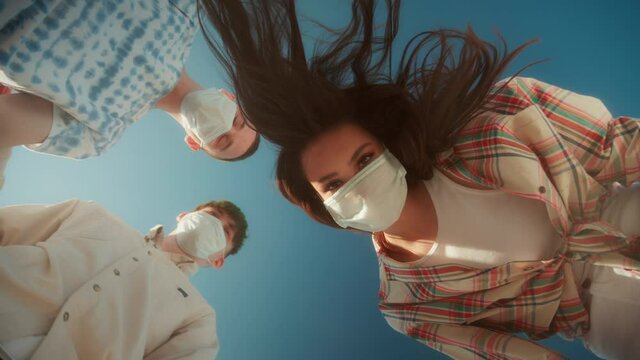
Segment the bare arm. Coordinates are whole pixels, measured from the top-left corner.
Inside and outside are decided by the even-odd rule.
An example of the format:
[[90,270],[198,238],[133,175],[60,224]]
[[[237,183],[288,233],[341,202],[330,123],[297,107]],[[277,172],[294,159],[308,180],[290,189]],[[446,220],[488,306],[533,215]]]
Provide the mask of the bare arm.
[[20,93],[0,96],[0,147],[6,147],[29,144],[35,144],[43,142],[49,134],[52,126],[53,118],[53,103],[32,94]]
[[194,91],[201,90],[201,86],[187,75],[185,70],[183,69],[180,79],[172,91],[159,100],[156,104],[156,107],[168,113],[178,122],[180,118],[180,109],[183,98],[189,93]]

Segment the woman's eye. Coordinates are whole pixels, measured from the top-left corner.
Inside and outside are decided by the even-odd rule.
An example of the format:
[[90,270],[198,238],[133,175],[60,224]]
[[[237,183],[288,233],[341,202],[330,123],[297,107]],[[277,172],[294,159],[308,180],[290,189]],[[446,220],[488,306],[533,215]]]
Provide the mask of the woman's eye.
[[361,169],[367,166],[373,157],[373,153],[368,153],[366,154],[365,154],[359,159],[358,164],[359,169]]
[[342,182],[338,180],[334,180],[326,184],[324,190],[326,192],[331,192],[336,190],[339,189],[342,184]]
[[226,147],[230,140],[230,138],[228,134],[226,133],[222,135],[218,138],[219,139],[214,140],[215,146],[222,148]]

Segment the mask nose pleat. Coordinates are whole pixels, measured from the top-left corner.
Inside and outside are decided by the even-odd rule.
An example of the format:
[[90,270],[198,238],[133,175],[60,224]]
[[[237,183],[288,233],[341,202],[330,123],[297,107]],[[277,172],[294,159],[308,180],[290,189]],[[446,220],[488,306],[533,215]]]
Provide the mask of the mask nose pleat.
[[207,89],[191,92],[185,96],[181,104],[182,126],[196,137],[202,147],[223,134],[231,130],[237,109],[235,102],[227,97],[218,89]]
[[324,201],[324,205],[338,225],[345,228],[349,227],[366,231],[380,231],[389,227],[399,218],[407,196],[406,170],[398,160],[386,149],[382,155],[369,164],[351,179],[331,197]]
[[176,229],[177,242],[182,251],[195,258],[202,259],[206,259],[210,256],[218,252],[224,251],[226,244],[226,239],[222,222],[214,216],[202,211],[197,211],[186,215],[180,220]]

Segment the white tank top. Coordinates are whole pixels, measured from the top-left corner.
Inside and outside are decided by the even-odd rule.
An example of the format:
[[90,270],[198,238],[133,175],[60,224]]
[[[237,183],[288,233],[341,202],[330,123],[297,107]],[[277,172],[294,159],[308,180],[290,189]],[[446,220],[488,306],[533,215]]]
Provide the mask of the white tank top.
[[527,261],[551,258],[560,246],[559,236],[551,224],[544,203],[533,199],[529,199],[495,190],[478,190],[465,187],[454,182],[435,169],[433,179],[424,182],[434,204],[437,216],[438,230],[434,245],[426,256],[410,264],[428,266],[452,263],[480,268],[489,268],[514,261]]

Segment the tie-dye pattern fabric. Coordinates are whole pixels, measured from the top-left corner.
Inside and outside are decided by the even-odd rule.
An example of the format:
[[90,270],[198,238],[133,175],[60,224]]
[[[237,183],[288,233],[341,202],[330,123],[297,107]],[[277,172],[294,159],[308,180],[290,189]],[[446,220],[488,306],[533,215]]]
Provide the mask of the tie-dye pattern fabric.
[[54,103],[54,123],[48,138],[41,144],[29,146],[33,150],[46,153],[80,159],[99,155],[115,143],[126,128],[141,117],[151,105],[171,90],[177,82],[190,49],[197,26],[195,0],[0,0],[0,80],[20,90],[35,94]]
[[[479,186],[541,201],[546,205],[550,220],[563,242],[560,251],[552,258],[526,262],[512,262],[489,269],[479,269],[453,264],[419,267],[401,266],[386,260],[385,250],[379,250],[380,280],[379,307],[389,324],[396,330],[456,359],[560,359],[561,355],[515,334],[526,334],[534,340],[558,333],[568,338],[580,337],[589,330],[589,315],[579,295],[571,265],[574,260],[611,267],[640,282],[640,245],[637,237],[625,235],[600,218],[602,203],[608,198],[608,186],[617,181],[627,186],[640,179],[640,121],[627,117],[614,118],[598,99],[573,93],[533,79],[515,78],[495,91],[494,102],[502,109],[481,114],[461,130],[453,149],[437,156],[437,167],[447,176],[471,187]],[[374,245],[380,243],[379,234],[374,234]]]

